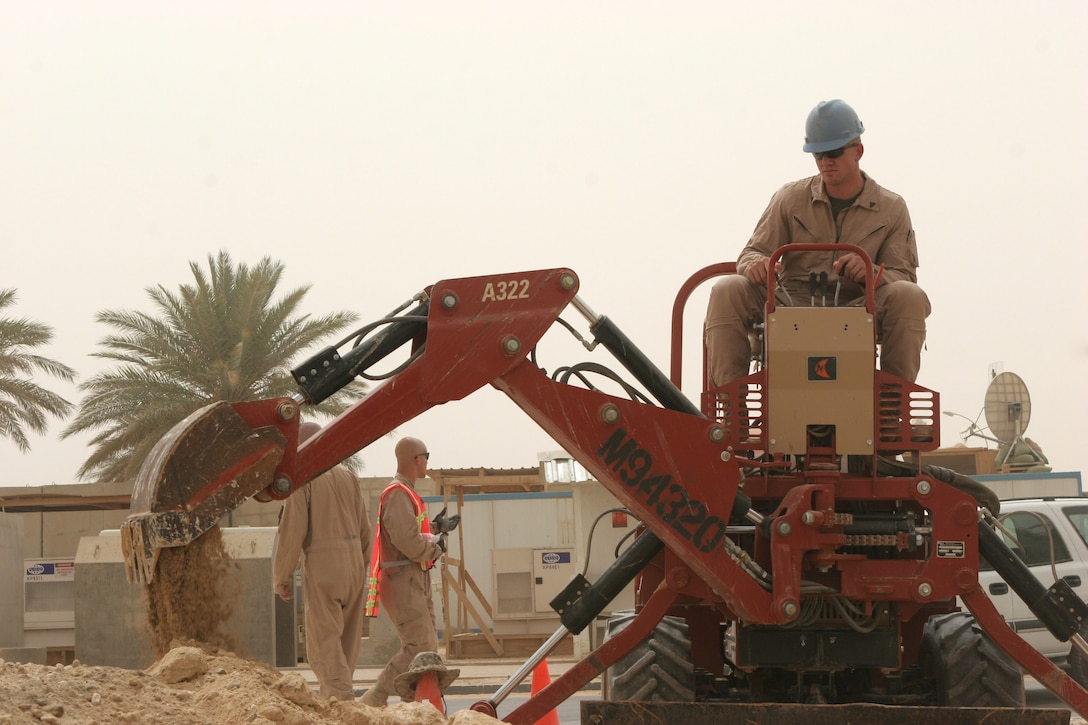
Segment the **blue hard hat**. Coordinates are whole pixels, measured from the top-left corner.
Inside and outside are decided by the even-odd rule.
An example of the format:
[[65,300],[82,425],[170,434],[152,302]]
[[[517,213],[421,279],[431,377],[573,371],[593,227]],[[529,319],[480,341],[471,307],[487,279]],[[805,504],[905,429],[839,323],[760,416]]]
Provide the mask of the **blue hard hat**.
[[803,151],[807,153],[817,153],[829,151],[842,147],[864,132],[864,126],[851,106],[839,99],[828,101],[822,101],[810,111],[806,123],[806,133]]

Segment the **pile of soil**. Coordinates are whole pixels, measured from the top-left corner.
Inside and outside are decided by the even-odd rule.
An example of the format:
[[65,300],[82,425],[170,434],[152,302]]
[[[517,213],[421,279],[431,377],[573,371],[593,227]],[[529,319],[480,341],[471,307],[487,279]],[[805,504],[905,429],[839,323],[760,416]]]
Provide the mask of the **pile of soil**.
[[429,703],[399,703],[378,710],[355,702],[325,701],[298,672],[282,673],[272,667],[235,654],[235,642],[223,631],[238,592],[230,591],[230,568],[235,565],[225,547],[219,527],[214,527],[187,546],[161,550],[154,580],[145,586],[149,642],[158,660],[144,672],[104,666],[60,665],[54,667],[0,661],[0,725],[46,724],[97,725],[133,724],[240,725],[492,725],[500,721],[480,713],[461,711],[448,720]]
[[174,723],[193,725],[499,725],[499,721],[481,713],[461,710],[448,719],[428,703],[398,703],[378,710],[359,703],[322,700],[299,673],[282,673],[271,667],[208,645],[178,644],[146,671],[135,671],[112,667],[72,665],[51,667],[0,661],[0,725],[42,724],[109,725],[120,723],[155,725]]
[[176,640],[191,640],[237,652],[239,644],[223,630],[233,611],[232,602],[236,601],[239,593],[230,586],[229,569],[235,565],[224,545],[221,529],[216,525],[187,546],[165,548],[160,551],[155,578],[144,586],[147,609],[148,638],[154,657],[162,657]]

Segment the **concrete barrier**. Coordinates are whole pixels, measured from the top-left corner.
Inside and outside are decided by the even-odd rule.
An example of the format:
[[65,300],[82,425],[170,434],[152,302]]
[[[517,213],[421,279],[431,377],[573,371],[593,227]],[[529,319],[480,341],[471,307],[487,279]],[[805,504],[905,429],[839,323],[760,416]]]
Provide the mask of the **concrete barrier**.
[[[130,669],[143,669],[155,662],[149,642],[143,586],[126,581],[119,532],[110,529],[97,536],[81,537],[76,556],[75,639],[76,657],[82,664],[115,666]],[[235,563],[229,569],[226,591],[237,592],[231,615],[222,631],[239,643],[240,654],[278,667],[295,666],[295,615],[293,603],[282,602],[272,591],[272,561],[276,532],[275,527],[238,527],[222,529],[224,545]]]

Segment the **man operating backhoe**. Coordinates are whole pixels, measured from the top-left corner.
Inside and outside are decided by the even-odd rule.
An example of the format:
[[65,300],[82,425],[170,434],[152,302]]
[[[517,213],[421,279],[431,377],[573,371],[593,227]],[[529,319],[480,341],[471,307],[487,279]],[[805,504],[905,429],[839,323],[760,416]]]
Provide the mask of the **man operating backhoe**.
[[777,278],[776,303],[788,305],[859,304],[865,294],[867,267],[856,252],[800,252],[784,256],[775,269],[769,269],[770,256],[779,248],[789,243],[850,244],[864,249],[878,268],[874,292],[878,329],[882,338],[880,369],[912,382],[917,378],[926,331],[925,320],[930,312],[930,300],[917,284],[918,253],[913,227],[904,199],[880,186],[859,167],[865,148],[860,138],[865,129],[853,108],[841,100],[821,102],[808,114],[803,152],[812,153],[819,174],[786,184],[775,193],[737,261],[737,274],[724,276],[712,287],[705,326],[708,369],[712,386],[718,387],[748,374],[751,355],[750,333],[763,316],[769,279]]

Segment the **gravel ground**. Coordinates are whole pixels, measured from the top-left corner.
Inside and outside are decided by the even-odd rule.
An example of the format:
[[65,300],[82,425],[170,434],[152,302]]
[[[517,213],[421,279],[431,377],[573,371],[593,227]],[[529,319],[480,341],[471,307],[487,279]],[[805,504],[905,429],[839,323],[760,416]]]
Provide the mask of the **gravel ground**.
[[370,708],[358,702],[322,701],[299,673],[282,673],[268,665],[241,658],[232,653],[209,647],[177,646],[144,672],[111,667],[72,665],[51,667],[0,661],[0,725],[92,725],[184,723],[188,725],[422,725],[500,725],[498,720],[479,713],[461,710],[448,719],[428,703],[398,703],[382,709]]

